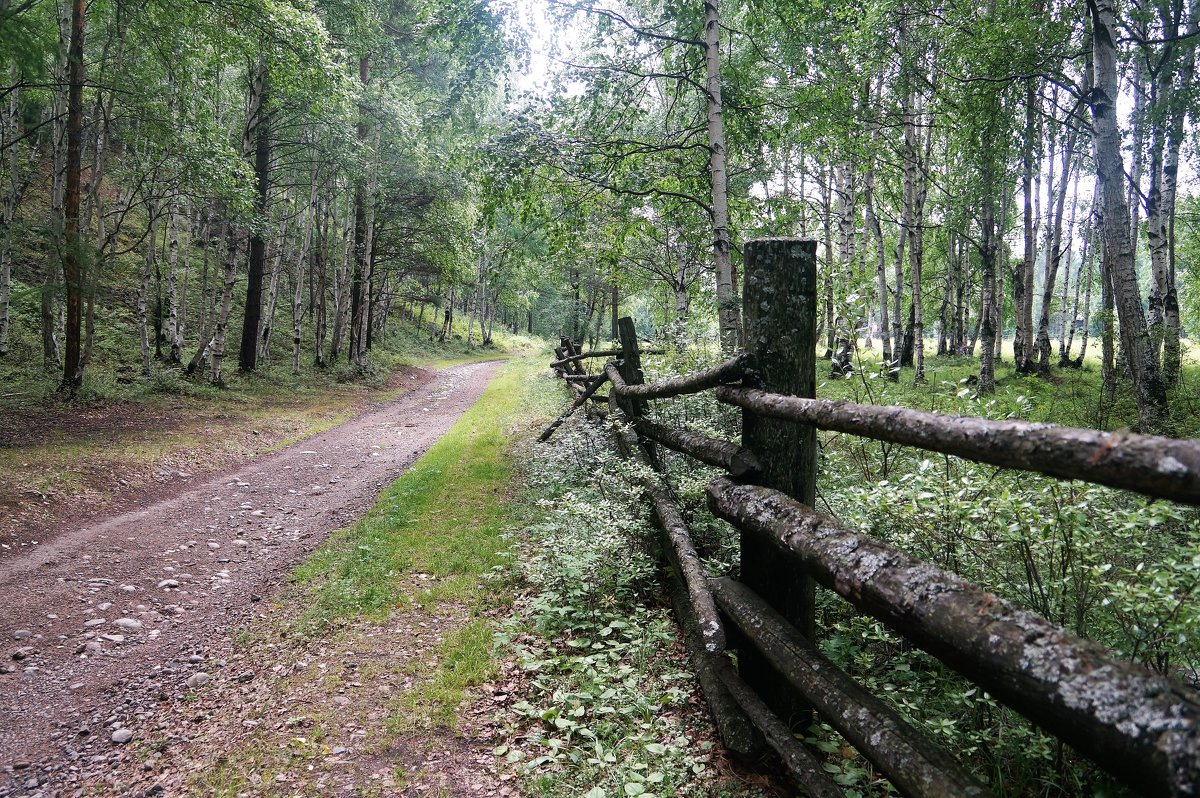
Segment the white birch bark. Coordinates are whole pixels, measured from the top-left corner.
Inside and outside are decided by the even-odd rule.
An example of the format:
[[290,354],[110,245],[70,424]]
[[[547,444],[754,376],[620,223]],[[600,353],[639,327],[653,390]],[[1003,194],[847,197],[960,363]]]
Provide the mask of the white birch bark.
[[1116,108],[1118,93],[1117,66],[1117,29],[1114,0],[1087,0],[1093,26],[1093,59],[1095,76],[1092,103],[1094,159],[1103,197],[1102,232],[1105,259],[1112,282],[1113,296],[1119,320],[1122,346],[1132,374],[1142,433],[1161,433],[1168,430],[1165,387],[1147,330],[1136,273],[1133,244],[1127,222],[1129,215],[1125,192],[1125,169],[1121,149],[1122,143]]
[[222,295],[214,327],[214,331],[210,348],[212,358],[211,363],[211,381],[214,385],[223,386],[223,367],[228,321],[232,304],[233,289],[236,281],[236,270],[238,259],[238,237],[235,229],[227,220],[227,251],[224,259]]
[[11,239],[15,215],[25,184],[20,154],[21,148],[16,142],[20,138],[22,130],[20,114],[20,88],[12,88],[6,110],[0,111],[0,135],[7,150],[6,156],[7,188],[0,214],[0,357],[6,356],[9,350],[11,293]]
[[300,364],[302,325],[304,316],[303,292],[304,284],[304,268],[312,241],[318,211],[318,163],[314,158],[310,175],[310,192],[307,209],[308,213],[301,250],[296,260],[295,281],[292,302],[292,374],[300,374]]
[[709,167],[712,191],[711,205],[718,318],[722,349],[729,353],[741,345],[741,315],[736,280],[733,272],[731,239],[729,227],[728,184],[720,69],[720,26],[717,0],[705,0],[705,49],[707,126],[709,139]]
[[149,228],[146,245],[146,249],[137,297],[137,310],[140,336],[142,373],[147,378],[151,376],[151,344],[150,321],[148,312],[150,281],[153,272],[157,251],[157,230],[155,209],[151,207]]
[[166,334],[170,342],[170,363],[178,363],[182,360],[181,349],[182,345],[179,318],[178,273],[179,249],[179,234],[178,225],[180,200],[178,183],[173,181],[168,214],[168,278],[167,283],[168,321]]
[[[288,219],[286,215],[279,222],[275,245],[275,256],[272,263],[268,284],[267,294],[257,336],[257,358],[266,362],[269,356],[271,335],[273,334],[282,267],[286,251]],[[285,209],[290,205],[291,191],[290,186],[285,192],[283,205]]]

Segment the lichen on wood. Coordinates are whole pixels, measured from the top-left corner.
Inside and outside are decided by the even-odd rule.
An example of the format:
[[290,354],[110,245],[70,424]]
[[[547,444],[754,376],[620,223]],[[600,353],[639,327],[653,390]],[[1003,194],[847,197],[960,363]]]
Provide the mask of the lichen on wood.
[[716,397],[758,415],[812,425],[816,427],[931,450],[997,466],[1037,472],[1060,478],[1079,479],[1200,506],[1200,441],[1116,432],[1105,432],[1014,420],[1004,421],[934,413],[891,406],[863,405],[840,401],[812,399],[778,395],[759,390],[724,386],[717,388]]
[[1023,610],[952,573],[916,559],[860,533],[776,491],[719,477],[709,484],[708,498],[713,512],[763,542],[821,584],[882,621],[1100,765],[1103,769],[1150,796],[1194,796],[1200,793],[1200,696],[1165,678],[1119,659],[1100,645],[1079,638],[1034,613]]

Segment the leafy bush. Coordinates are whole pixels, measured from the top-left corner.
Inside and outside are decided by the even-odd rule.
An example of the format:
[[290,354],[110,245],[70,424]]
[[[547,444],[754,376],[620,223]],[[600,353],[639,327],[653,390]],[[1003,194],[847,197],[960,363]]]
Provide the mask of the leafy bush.
[[495,754],[520,765],[530,794],[550,796],[647,796],[758,795],[730,782],[715,769],[716,752],[711,729],[696,702],[697,691],[676,631],[659,593],[656,537],[629,466],[614,454],[606,431],[579,423],[561,427],[552,446],[529,444],[522,453],[530,494],[537,497],[512,567],[529,591],[499,637],[518,664],[519,697],[506,716],[519,743],[497,747]]

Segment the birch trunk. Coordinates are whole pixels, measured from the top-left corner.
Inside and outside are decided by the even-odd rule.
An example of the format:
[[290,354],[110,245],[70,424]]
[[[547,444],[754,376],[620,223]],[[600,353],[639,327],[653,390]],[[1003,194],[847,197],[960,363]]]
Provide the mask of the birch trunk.
[[1031,369],[1034,345],[1033,312],[1033,280],[1037,251],[1037,228],[1034,205],[1035,199],[1039,192],[1039,172],[1036,155],[1039,138],[1037,124],[1037,118],[1040,111],[1039,97],[1035,79],[1031,78],[1027,80],[1025,94],[1025,123],[1022,156],[1022,187],[1023,199],[1024,255],[1013,277],[1013,298],[1016,329],[1014,339],[1014,366],[1018,372],[1027,372]]
[[1093,27],[1093,47],[1095,76],[1092,103],[1094,158],[1103,198],[1102,234],[1104,245],[1103,257],[1109,265],[1113,294],[1120,322],[1122,346],[1132,374],[1142,433],[1159,434],[1169,429],[1165,387],[1146,326],[1134,260],[1134,249],[1127,223],[1129,212],[1125,196],[1125,174],[1116,106],[1118,96],[1116,31],[1117,27],[1113,0],[1087,0]]
[[335,267],[333,290],[334,300],[334,313],[333,324],[331,332],[330,355],[330,360],[336,360],[341,351],[341,343],[346,324],[347,300],[352,289],[350,272],[351,246],[349,238],[352,229],[348,225],[343,231],[340,263]]
[[[1151,286],[1148,298],[1149,306],[1148,322],[1152,345],[1156,356],[1161,356],[1163,380],[1169,386],[1178,381],[1180,366],[1180,325],[1174,251],[1174,221],[1181,147],[1185,134],[1184,123],[1188,106],[1181,95],[1191,90],[1195,75],[1195,38],[1200,31],[1200,3],[1192,2],[1183,40],[1167,46],[1158,68],[1151,97],[1151,183],[1147,206],[1147,238],[1151,261]],[[1165,39],[1176,39],[1179,34],[1182,6],[1162,4],[1156,7]]]
[[741,309],[732,261],[732,248],[729,227],[728,186],[720,68],[720,29],[717,0],[705,0],[705,51],[707,124],[709,140],[709,167],[712,191],[711,207],[719,326],[722,349],[728,354],[741,346]]
[[302,338],[302,326],[304,314],[303,290],[304,286],[304,267],[312,241],[318,211],[318,180],[319,170],[317,161],[314,157],[310,175],[310,189],[304,235],[300,253],[296,260],[295,280],[292,301],[292,373],[296,375],[300,374],[300,361]]
[[142,375],[147,378],[151,376],[151,340],[149,312],[149,299],[150,281],[154,270],[157,252],[157,216],[156,211],[152,206],[149,210],[150,218],[146,249],[137,297],[137,308],[141,347],[141,365]]
[[320,368],[325,367],[326,309],[328,256],[328,228],[330,216],[328,207],[322,212],[319,229],[314,250],[315,260],[316,283],[314,289],[315,297],[313,303],[315,347],[314,359],[315,365]]
[[170,342],[170,362],[177,365],[181,360],[181,332],[179,320],[179,300],[177,288],[178,274],[179,242],[178,222],[180,201],[178,182],[173,182],[168,213],[168,279],[167,283],[168,307],[168,321],[167,332]]
[[[932,126],[926,121],[918,100],[914,96],[907,104],[904,122],[904,181],[909,184],[908,198],[911,203],[910,224],[907,232],[911,280],[912,306],[912,327],[914,382],[918,384],[925,382],[922,289],[924,210],[927,191],[925,169],[927,161]],[[919,120],[926,122],[926,137],[924,147],[921,146],[917,124]]]
[[211,382],[215,385],[224,387],[223,370],[228,321],[231,310],[233,289],[236,281],[236,269],[238,260],[239,246],[237,229],[226,219],[227,251],[224,259],[222,292],[220,305],[217,314],[211,346],[212,363],[211,368]]
[[[262,316],[257,335],[257,358],[265,362],[269,359],[271,335],[273,333],[282,268],[286,250],[288,220],[286,215],[280,220],[275,242],[275,256],[272,264],[265,303],[265,311]],[[290,186],[285,192],[283,205],[286,209],[290,204],[291,191]]]
[[[855,234],[855,193],[853,168],[849,161],[842,161],[834,171],[835,214],[837,222],[839,273],[846,281],[853,275],[857,240]],[[849,374],[852,348],[850,343],[853,320],[839,314],[835,319],[832,329],[834,342],[830,374],[832,379]],[[842,307],[843,312],[849,313],[848,309]],[[828,279],[834,280],[832,272]]]
[[1062,159],[1062,168],[1058,181],[1048,246],[1046,250],[1046,271],[1041,300],[1041,310],[1038,323],[1035,347],[1037,355],[1037,371],[1044,376],[1050,373],[1051,344],[1049,334],[1049,327],[1055,286],[1063,254],[1062,238],[1064,209],[1074,161],[1074,151],[1077,133],[1072,130],[1067,133]]
[[865,206],[866,224],[874,241],[876,251],[875,278],[880,322],[879,327],[883,360],[889,379],[898,380],[899,372],[898,366],[894,366],[893,361],[888,304],[888,292],[886,278],[886,250],[880,222],[875,212],[873,192],[874,182],[874,168],[868,171],[865,183]]
[[990,132],[984,134],[989,140],[984,152],[985,163],[982,170],[982,184],[983,206],[981,220],[981,233],[980,250],[982,273],[982,296],[979,320],[981,343],[978,391],[980,395],[990,395],[995,393],[995,340],[996,336],[994,307],[996,294],[995,285],[996,257],[998,249],[996,225],[996,195],[995,143]]
[[7,106],[0,120],[0,135],[7,153],[7,170],[8,184],[3,206],[0,210],[0,357],[7,356],[9,349],[11,293],[11,239],[15,214],[26,184],[20,154],[21,148],[17,142],[22,135],[20,107],[20,88],[12,88]]
[[833,221],[833,171],[825,167],[822,171],[822,226],[824,237],[824,282],[823,289],[824,309],[822,324],[818,327],[817,340],[821,338],[820,328],[824,326],[826,341],[825,360],[831,359],[834,351],[834,307],[833,294],[834,272],[833,235],[832,231]]
[[1080,169],[1076,168],[1073,180],[1070,220],[1067,227],[1066,244],[1066,266],[1063,273],[1063,285],[1060,300],[1060,314],[1059,363],[1061,367],[1068,359],[1067,351],[1068,327],[1073,338],[1075,321],[1077,317],[1079,298],[1079,281],[1082,275],[1082,259],[1076,269],[1076,275],[1074,299],[1069,325],[1067,321],[1067,313],[1071,271],[1073,258],[1078,202],[1079,174]]
[[[1085,294],[1083,305],[1083,325],[1081,337],[1081,346],[1079,356],[1072,364],[1076,367],[1082,367],[1086,355],[1090,330],[1093,282],[1093,272],[1098,244],[1098,238],[1097,231],[1094,225],[1089,225],[1088,235],[1084,239],[1085,252],[1083,260],[1086,260],[1087,270]],[[1092,208],[1096,208],[1098,204],[1094,199]],[[1098,199],[1098,184],[1096,190]]]
[[[364,304],[360,319],[358,364],[365,365],[367,354],[372,347],[373,327],[373,318],[376,311],[377,292],[375,288],[379,281],[375,271],[374,254],[376,205],[375,201],[378,190],[378,180],[379,170],[377,162],[369,173],[367,187],[365,266],[363,297]],[[371,151],[377,158],[381,148],[382,122],[377,118],[374,126],[373,145]]]

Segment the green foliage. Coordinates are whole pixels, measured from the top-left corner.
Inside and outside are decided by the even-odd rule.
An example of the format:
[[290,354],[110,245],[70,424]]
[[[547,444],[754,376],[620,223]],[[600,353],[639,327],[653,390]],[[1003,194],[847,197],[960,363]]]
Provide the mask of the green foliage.
[[655,535],[627,466],[612,453],[607,432],[584,425],[560,427],[553,446],[530,444],[523,452],[530,499],[537,498],[512,567],[528,585],[528,594],[500,636],[501,644],[518,658],[522,697],[506,715],[519,739],[493,752],[521,768],[528,793],[546,796],[643,796],[755,795],[756,791],[739,786],[720,775],[710,734],[699,729],[691,707],[696,691],[672,623],[658,592]]
[[[864,532],[954,572],[1156,671],[1196,687],[1200,682],[1200,600],[1200,515],[1196,510],[1103,487],[1004,470],[865,439],[821,434],[818,505]],[[1078,758],[923,653],[915,651],[873,621],[854,615],[844,603],[824,594],[822,648],[841,665],[966,760],[985,762],[989,777],[1003,795],[1024,795],[1038,783],[1053,782],[1069,795],[1120,794],[1093,766]],[[1084,372],[1056,387],[1034,378],[1002,380],[995,397],[979,398],[964,378],[973,364],[964,358],[930,360],[930,385],[914,388],[867,377],[820,385],[819,395],[989,417],[1083,424],[1094,412],[1097,374]]]

